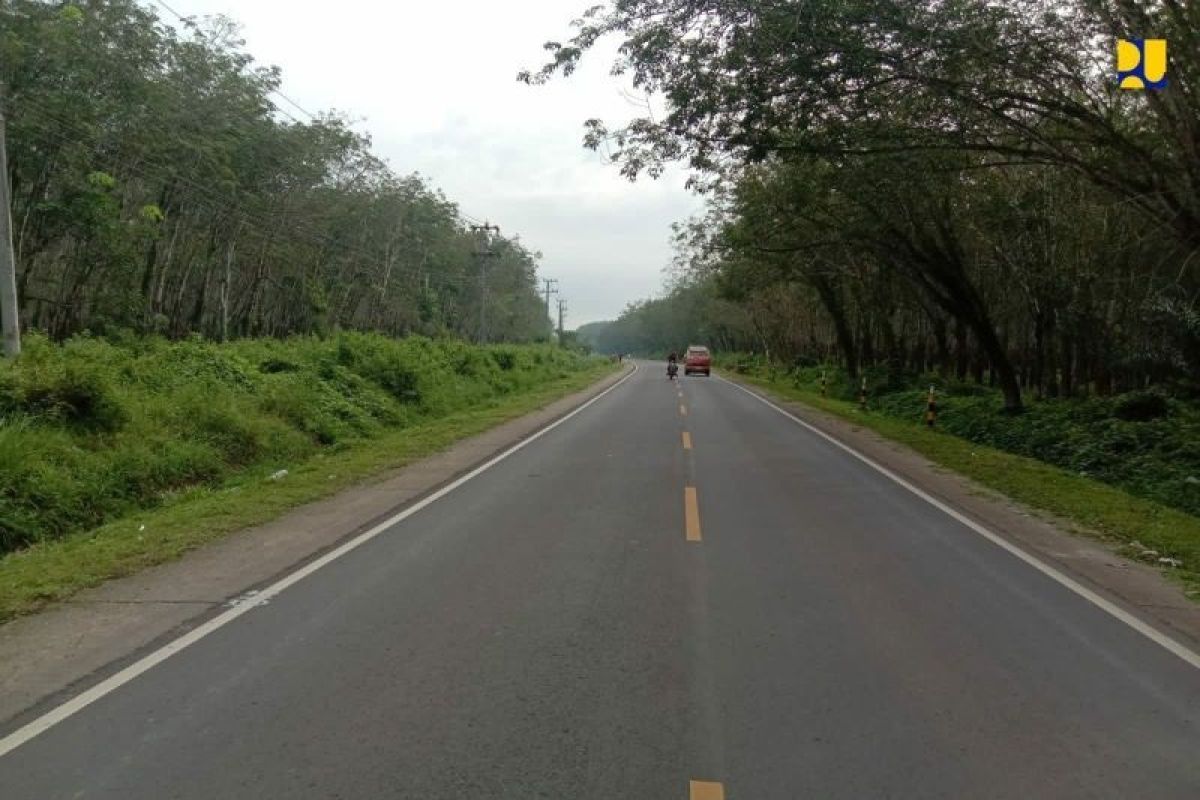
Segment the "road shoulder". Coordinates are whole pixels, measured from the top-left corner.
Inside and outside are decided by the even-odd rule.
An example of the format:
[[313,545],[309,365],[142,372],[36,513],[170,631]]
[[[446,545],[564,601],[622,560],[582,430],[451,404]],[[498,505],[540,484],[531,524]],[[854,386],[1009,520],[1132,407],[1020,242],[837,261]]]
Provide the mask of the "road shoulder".
[[541,409],[465,439],[436,454],[322,500],[297,507],[273,521],[235,533],[169,562],[79,593],[64,603],[0,625],[0,729],[8,730],[123,667],[141,654],[197,626],[234,602],[375,525],[574,410],[627,376],[632,367],[610,374],[585,389],[548,404]]
[[1185,596],[1182,589],[1153,567],[1121,556],[1099,539],[1081,535],[1079,525],[1030,508],[935,463],[911,449],[861,425],[790,399],[785,399],[758,384],[738,380],[736,375],[722,374],[724,379],[766,399],[877,463],[1035,557],[1051,565],[1133,613],[1147,623],[1196,650],[1200,650],[1200,605]]

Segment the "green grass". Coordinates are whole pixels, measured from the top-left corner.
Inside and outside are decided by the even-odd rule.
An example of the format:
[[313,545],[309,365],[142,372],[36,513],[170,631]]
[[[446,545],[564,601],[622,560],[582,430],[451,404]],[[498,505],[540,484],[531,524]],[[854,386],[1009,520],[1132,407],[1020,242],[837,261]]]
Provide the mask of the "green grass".
[[[0,558],[0,621],[25,613],[99,583],[165,561],[237,529],[268,521],[290,508],[329,495],[367,477],[437,452],[455,441],[521,415],[593,382],[616,366],[546,346],[472,346],[459,342],[349,334],[328,339],[250,340],[225,344],[140,340],[118,343],[81,339],[59,346],[33,336],[28,351],[14,364],[0,364],[0,551],[10,550]],[[268,478],[282,467],[290,471],[282,481]]]
[[[864,412],[855,403],[823,396],[818,392],[795,386],[791,379],[741,374],[738,379],[760,386],[785,399],[795,400],[853,422],[907,446],[936,463],[1030,507],[1074,524],[1074,532],[1108,541],[1125,555],[1160,566],[1167,574],[1183,583],[1186,595],[1200,601],[1200,518],[1165,505],[1025,456],[974,443],[946,432],[927,429],[916,420],[898,419],[873,410]],[[1161,556],[1180,560],[1180,567],[1164,567],[1157,561]],[[1147,549],[1155,555],[1142,555]]]
[[549,346],[473,346],[460,341],[347,333],[328,338],[298,337],[286,340],[241,340],[225,344],[132,337],[117,342],[80,336],[61,345],[31,335],[19,360],[0,363],[0,553],[84,532],[136,511],[147,509],[191,488],[219,486],[247,469],[287,467],[309,458],[531,389],[587,367],[587,358]]

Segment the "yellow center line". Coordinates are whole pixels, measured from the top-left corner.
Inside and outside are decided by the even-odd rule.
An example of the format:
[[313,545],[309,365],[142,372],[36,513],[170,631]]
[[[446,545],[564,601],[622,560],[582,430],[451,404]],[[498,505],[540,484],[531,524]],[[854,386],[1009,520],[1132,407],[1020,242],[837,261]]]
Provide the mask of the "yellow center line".
[[690,781],[690,800],[724,800],[725,795],[724,793],[723,784],[717,782],[697,781]]
[[686,538],[688,542],[696,542],[701,541],[701,530],[696,487],[685,487],[685,516]]
[[682,434],[683,449],[688,450],[692,450],[692,441],[690,433],[685,430]]

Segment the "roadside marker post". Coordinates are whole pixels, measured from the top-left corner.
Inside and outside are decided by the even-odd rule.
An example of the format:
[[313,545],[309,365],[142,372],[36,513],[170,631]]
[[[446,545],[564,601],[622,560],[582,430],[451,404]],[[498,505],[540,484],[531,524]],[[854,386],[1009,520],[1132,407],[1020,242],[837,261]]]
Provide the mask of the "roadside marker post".
[[860,410],[865,411],[867,408],[867,380],[866,376],[863,376],[861,382],[859,400]]
[[825,370],[822,370],[820,380],[821,394],[822,398],[827,396],[827,381],[826,374]]
[[931,384],[929,388],[926,415],[926,426],[932,429],[935,425],[937,410],[935,387]]

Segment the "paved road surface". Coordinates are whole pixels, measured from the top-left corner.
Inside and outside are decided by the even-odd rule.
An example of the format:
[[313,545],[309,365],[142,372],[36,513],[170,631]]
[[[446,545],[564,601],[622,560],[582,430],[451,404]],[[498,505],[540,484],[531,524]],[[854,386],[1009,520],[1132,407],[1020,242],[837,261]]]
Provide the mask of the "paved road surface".
[[656,364],[646,368],[589,408],[448,495],[1,758],[0,798],[23,798],[653,798],[831,798],[1200,797],[1200,671],[753,397],[713,377],[669,383]]

